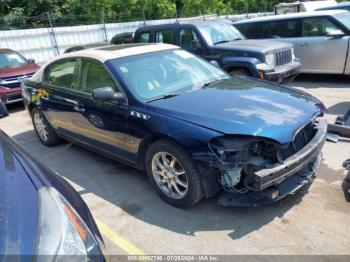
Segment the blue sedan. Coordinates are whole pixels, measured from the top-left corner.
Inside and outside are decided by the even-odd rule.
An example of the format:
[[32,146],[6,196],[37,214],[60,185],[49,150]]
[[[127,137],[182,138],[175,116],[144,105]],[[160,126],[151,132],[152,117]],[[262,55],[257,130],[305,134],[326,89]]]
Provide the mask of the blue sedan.
[[[0,190],[1,194],[0,203],[0,254],[12,260],[17,256],[21,256],[28,261],[35,257],[40,261],[47,261],[48,255],[56,259],[58,255],[67,257],[70,255],[85,261],[89,259],[96,261],[105,261],[103,240],[91,214],[87,206],[79,195],[66,181],[25,152],[23,148],[16,143],[0,129]],[[0,116],[5,114],[0,106]]]
[[231,77],[220,69],[202,59],[175,46],[163,44],[133,44],[129,45],[100,47],[62,55],[51,61],[23,84],[24,103],[32,119],[37,136],[44,145],[53,146],[65,139],[141,170],[146,171],[152,184],[160,197],[168,203],[181,208],[193,206],[204,197],[211,197],[220,192],[219,204],[230,206],[263,205],[277,201],[303,187],[310,184],[320,161],[320,152],[325,140],[327,124],[323,117],[325,107],[320,101],[308,94],[292,88],[246,78]]

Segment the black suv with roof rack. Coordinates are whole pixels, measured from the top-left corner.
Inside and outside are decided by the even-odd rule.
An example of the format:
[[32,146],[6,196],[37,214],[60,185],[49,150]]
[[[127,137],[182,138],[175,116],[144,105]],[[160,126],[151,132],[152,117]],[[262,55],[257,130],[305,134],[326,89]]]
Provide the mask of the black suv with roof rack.
[[139,28],[135,33],[134,42],[139,43],[165,43],[177,45],[190,52],[196,54],[213,63],[217,64],[230,74],[235,75],[243,75],[276,82],[286,82],[293,79],[300,71],[301,64],[298,59],[294,57],[293,45],[275,41],[257,40],[246,40],[244,36],[230,24],[225,21],[217,20],[209,21],[189,21],[171,24],[156,25]]

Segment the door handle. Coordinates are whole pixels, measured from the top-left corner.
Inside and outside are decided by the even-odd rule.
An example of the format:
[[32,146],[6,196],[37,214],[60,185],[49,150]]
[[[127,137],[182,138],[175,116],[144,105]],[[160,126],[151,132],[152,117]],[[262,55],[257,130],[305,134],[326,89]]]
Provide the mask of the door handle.
[[308,43],[303,43],[298,46],[303,47],[307,47],[311,45]]
[[83,112],[81,113],[85,112],[85,109],[78,106],[74,106],[74,110],[78,112]]

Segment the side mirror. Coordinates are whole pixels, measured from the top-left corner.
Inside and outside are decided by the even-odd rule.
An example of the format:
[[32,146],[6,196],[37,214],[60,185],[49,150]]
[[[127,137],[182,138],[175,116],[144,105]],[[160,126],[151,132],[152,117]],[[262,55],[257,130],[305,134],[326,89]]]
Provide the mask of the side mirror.
[[98,88],[92,91],[92,97],[95,101],[100,103],[102,102],[115,101],[119,102],[124,101],[124,95],[120,92],[115,92],[113,88],[111,87],[100,87],[102,88]]
[[2,118],[8,116],[8,112],[5,104],[0,99],[0,118]]
[[31,64],[35,63],[35,59],[31,58],[30,58],[26,60],[29,61],[27,62]]
[[341,30],[332,30],[334,31],[327,32],[326,36],[332,38],[340,38],[345,36],[345,33]]
[[201,44],[198,40],[192,40],[191,43],[191,49],[196,50],[194,51],[199,51],[203,49],[202,45]]

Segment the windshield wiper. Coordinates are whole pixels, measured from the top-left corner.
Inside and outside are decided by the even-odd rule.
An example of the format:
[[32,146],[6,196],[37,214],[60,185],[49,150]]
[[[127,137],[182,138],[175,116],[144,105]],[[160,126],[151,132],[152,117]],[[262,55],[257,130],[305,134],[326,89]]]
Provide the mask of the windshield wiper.
[[242,38],[238,37],[236,38],[235,38],[231,40],[225,40],[219,41],[214,43],[214,45],[225,43],[230,42],[241,40],[244,40]]
[[155,101],[163,99],[165,99],[181,95],[184,93],[180,92],[173,92],[171,93],[167,93],[161,96],[151,99],[147,101],[146,102],[146,103]]
[[216,83],[220,82],[224,79],[215,79],[204,83],[200,88],[204,88]]
[[223,40],[221,41],[215,42],[214,45],[217,45],[218,44],[230,42],[229,40]]

